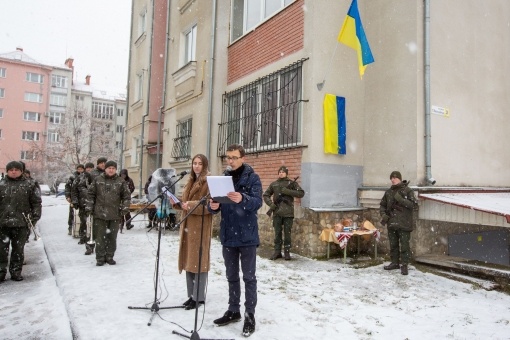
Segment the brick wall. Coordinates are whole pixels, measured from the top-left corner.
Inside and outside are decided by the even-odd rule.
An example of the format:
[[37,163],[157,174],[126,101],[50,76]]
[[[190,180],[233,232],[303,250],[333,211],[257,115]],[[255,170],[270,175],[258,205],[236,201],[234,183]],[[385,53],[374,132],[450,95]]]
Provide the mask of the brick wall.
[[232,44],[228,49],[228,84],[233,82],[266,66],[276,61],[302,49],[304,45],[304,12],[302,7],[304,4],[304,0],[298,0],[270,19]]

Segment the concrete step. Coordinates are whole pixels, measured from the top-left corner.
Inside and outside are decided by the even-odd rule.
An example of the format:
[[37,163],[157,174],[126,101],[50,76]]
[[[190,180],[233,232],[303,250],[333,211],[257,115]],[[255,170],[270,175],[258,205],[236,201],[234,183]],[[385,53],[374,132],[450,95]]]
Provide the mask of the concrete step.
[[498,281],[502,280],[506,282],[510,281],[510,267],[473,260],[445,255],[435,255],[430,254],[426,255],[422,255],[415,258],[415,262],[430,265],[442,268],[443,269],[451,269],[457,272],[467,274],[472,276],[488,278]]

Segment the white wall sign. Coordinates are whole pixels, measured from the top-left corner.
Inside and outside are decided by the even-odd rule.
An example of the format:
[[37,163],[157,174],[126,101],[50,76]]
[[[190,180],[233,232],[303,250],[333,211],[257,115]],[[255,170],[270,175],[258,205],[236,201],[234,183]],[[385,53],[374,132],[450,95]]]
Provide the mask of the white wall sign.
[[450,116],[450,111],[448,108],[444,108],[432,105],[431,108],[431,113],[434,114],[441,115],[447,118],[451,117]]

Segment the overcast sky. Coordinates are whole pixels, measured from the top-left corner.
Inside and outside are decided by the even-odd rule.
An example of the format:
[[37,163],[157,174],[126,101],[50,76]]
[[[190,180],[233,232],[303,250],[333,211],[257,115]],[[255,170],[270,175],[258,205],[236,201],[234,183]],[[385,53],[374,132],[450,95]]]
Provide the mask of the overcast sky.
[[40,62],[52,64],[63,64],[68,57],[74,58],[75,74],[75,79],[84,80],[86,75],[90,74],[92,83],[121,87],[125,88],[127,80],[127,71],[129,48],[129,36],[131,4],[131,0],[89,0],[85,1],[73,0],[0,0],[0,54],[13,51],[18,47],[22,47],[25,53]]

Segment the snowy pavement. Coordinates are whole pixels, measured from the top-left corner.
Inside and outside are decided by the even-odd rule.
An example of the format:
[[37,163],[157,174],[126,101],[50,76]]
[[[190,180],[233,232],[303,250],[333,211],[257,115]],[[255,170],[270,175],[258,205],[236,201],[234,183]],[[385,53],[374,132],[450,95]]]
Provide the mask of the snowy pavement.
[[[317,261],[293,255],[293,261],[257,259],[258,303],[255,316],[257,322],[256,331],[249,339],[497,339],[510,339],[510,296],[494,291],[485,291],[474,286],[416,270],[412,265],[408,277],[402,276],[399,271],[385,272],[382,265],[356,270],[340,260]],[[156,339],[161,337],[179,339],[172,331],[184,332],[193,330],[195,312],[178,309],[161,310],[150,326],[146,326],[152,314],[147,310],[129,310],[128,306],[151,306],[154,296],[155,251],[157,244],[157,232],[148,233],[143,221],[135,222],[135,228],[118,235],[117,266],[95,267],[95,256],[84,256],[84,246],[77,244],[77,240],[67,235],[67,205],[64,198],[43,197],[43,216],[38,226],[43,239],[35,242],[31,239],[25,250],[27,265],[23,268],[24,282],[6,281],[0,285],[0,339]],[[227,308],[228,292],[220,242],[213,238],[206,306],[199,309],[198,324],[200,339],[241,339],[242,322],[220,327],[214,326],[213,320],[223,315]],[[162,307],[179,305],[187,299],[184,274],[177,273],[178,232],[168,232],[162,236],[159,297]]]

